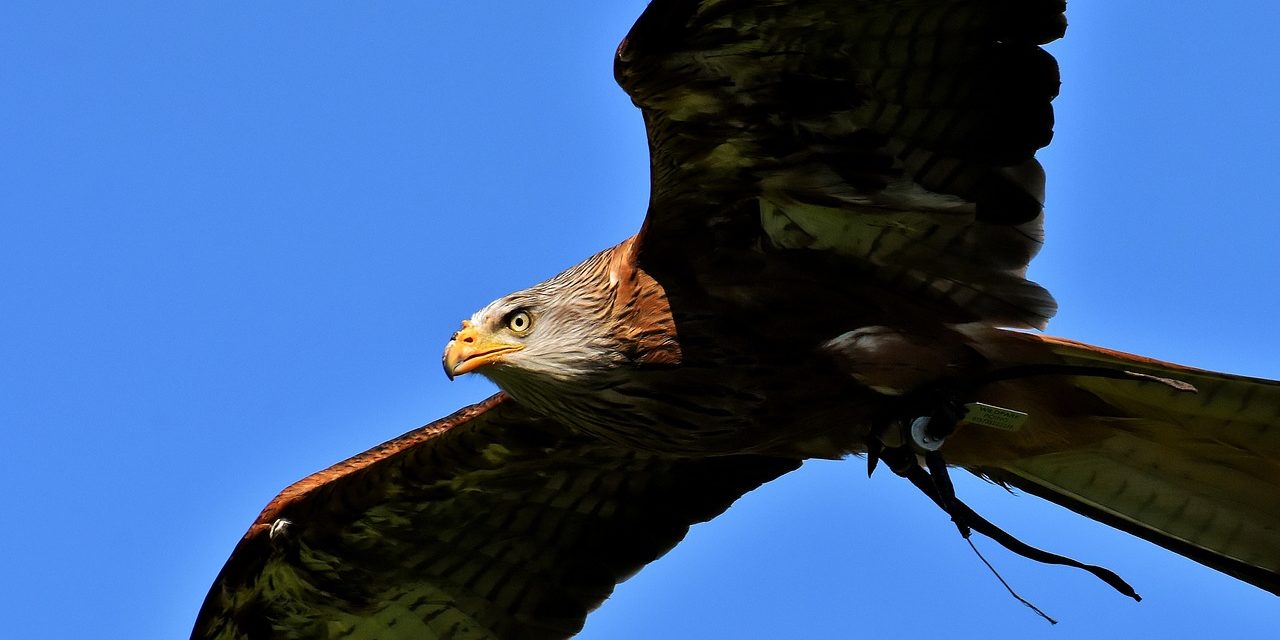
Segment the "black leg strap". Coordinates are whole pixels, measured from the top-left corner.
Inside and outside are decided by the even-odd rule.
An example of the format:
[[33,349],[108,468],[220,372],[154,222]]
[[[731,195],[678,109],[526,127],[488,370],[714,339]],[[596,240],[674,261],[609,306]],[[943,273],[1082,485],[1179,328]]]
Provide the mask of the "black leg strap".
[[929,468],[929,473],[913,461],[914,453],[895,449],[886,451],[881,455],[893,469],[908,480],[950,515],[963,537],[968,538],[971,529],[992,539],[1010,551],[1037,562],[1068,566],[1088,571],[1122,594],[1140,602],[1141,598],[1129,584],[1113,572],[1105,568],[1084,563],[1028,545],[985,519],[956,497],[940,452],[930,452],[925,458]]

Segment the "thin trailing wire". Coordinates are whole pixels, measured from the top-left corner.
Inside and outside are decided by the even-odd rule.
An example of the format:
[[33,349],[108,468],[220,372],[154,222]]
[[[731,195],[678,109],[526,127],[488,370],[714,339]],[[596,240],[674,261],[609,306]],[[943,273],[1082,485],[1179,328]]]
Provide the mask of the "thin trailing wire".
[[987,559],[983,555],[976,546],[971,537],[965,537],[966,542],[977,556],[1006,589],[1011,596],[1053,625],[1057,625],[1058,621],[1048,615],[1042,610],[1018,594],[1008,583]]

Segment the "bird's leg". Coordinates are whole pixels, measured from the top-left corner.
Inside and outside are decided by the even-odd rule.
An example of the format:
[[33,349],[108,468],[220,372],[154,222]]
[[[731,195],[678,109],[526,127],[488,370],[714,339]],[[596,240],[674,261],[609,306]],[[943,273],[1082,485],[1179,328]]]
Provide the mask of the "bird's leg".
[[957,387],[942,382],[925,385],[894,400],[890,408],[872,427],[868,443],[869,463],[873,469],[879,452],[886,448],[906,447],[922,457],[940,450],[947,437],[952,434],[968,412],[968,408],[962,401]]
[[867,444],[868,476],[872,474],[882,458],[894,473],[915,482],[927,480],[932,490],[926,492],[940,507],[950,515],[964,537],[968,538],[969,528],[952,512],[956,500],[954,490],[941,449],[945,441],[955,430],[968,411],[954,385],[941,382],[926,385],[898,399],[891,413],[874,426]]
[[[842,334],[826,342],[822,348],[834,358],[837,365],[861,385],[892,397],[889,408],[872,426],[867,442],[868,476],[873,472],[887,449],[903,448],[902,455],[890,455],[897,460],[916,460],[919,465],[932,458],[934,465],[946,469],[938,452],[946,438],[952,434],[967,411],[961,399],[971,394],[972,388],[956,383],[956,376],[975,371],[984,362],[955,335],[913,331],[887,326],[866,326]],[[948,494],[950,484],[944,474],[939,479]]]

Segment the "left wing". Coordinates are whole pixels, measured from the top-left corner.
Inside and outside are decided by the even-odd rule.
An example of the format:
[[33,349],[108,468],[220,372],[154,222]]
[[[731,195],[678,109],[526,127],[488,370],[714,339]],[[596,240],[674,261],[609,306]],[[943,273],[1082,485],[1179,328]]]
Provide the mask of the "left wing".
[[712,519],[744,493],[799,466],[798,460],[738,455],[700,460],[674,460],[635,455],[567,431],[556,422],[537,417],[500,394],[295,483],[270,502],[240,541],[209,591],[192,631],[192,639],[379,638],[447,639],[566,638],[580,630],[587,614],[607,598],[616,584],[673,547],[694,523]]
[[1042,245],[1043,172],[1033,153],[1050,142],[1059,77],[1055,59],[1038,46],[1060,37],[1066,26],[1063,0],[655,0],[638,20],[616,53],[615,78],[643,111],[650,142],[652,182],[650,204],[639,247],[647,269],[668,272],[682,269],[701,276],[716,269],[698,260],[721,260],[734,248],[813,249],[844,258],[843,280],[856,273],[908,292],[928,296],[959,313],[957,319],[1040,329],[1057,308],[1047,292],[1024,278],[1026,265]]

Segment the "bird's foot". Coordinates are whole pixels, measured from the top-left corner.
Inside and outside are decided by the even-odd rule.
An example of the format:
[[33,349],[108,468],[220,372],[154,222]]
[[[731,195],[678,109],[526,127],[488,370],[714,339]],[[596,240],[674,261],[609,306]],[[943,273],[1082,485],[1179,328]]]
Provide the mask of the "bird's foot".
[[882,458],[897,475],[905,475],[908,466],[926,464],[929,457],[941,459],[941,455],[929,456],[940,451],[945,441],[955,430],[968,413],[968,409],[957,389],[945,383],[936,383],[924,386],[898,398],[882,418],[874,423],[867,444],[868,477],[872,474]]

